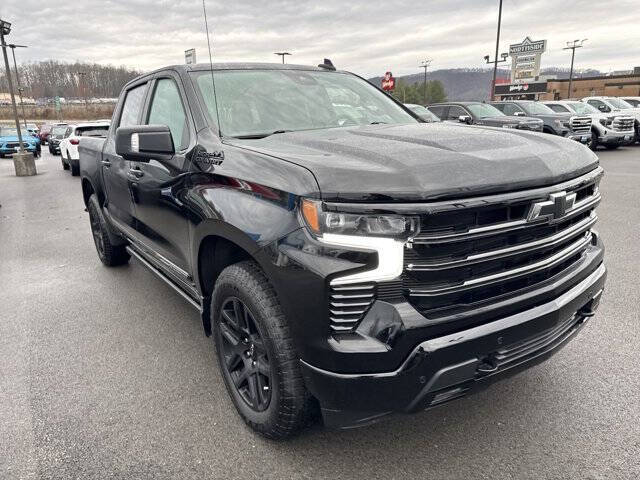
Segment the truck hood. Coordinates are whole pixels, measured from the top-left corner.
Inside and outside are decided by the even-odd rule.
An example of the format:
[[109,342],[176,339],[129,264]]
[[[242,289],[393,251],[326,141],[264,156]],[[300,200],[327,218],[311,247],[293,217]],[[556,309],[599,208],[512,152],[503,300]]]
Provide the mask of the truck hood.
[[338,128],[277,134],[261,139],[244,140],[225,138],[226,144],[261,153],[303,166],[313,173],[319,185],[323,200],[339,201],[419,201],[495,193],[549,185],[571,179],[596,168],[599,160],[590,150],[576,142],[546,134],[441,123],[430,124],[380,125]]

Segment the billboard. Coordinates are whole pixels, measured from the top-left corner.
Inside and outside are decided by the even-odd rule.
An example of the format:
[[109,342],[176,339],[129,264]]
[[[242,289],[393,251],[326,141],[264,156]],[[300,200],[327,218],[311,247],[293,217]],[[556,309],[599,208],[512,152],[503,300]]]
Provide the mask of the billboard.
[[509,50],[509,54],[512,58],[511,83],[526,83],[534,81],[540,74],[541,55],[546,51],[547,41],[543,40],[534,41],[527,37],[520,43],[510,45]]
[[190,49],[185,51],[185,64],[193,64],[197,63],[196,60],[196,53],[195,49]]
[[386,91],[390,91],[394,90],[395,86],[395,79],[392,74],[392,72],[386,72],[383,78],[382,79],[381,85],[383,90]]

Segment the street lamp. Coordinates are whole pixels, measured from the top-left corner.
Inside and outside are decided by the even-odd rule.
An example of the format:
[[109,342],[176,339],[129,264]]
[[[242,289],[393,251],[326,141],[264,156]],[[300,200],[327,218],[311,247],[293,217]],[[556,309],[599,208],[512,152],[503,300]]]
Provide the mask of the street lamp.
[[508,53],[504,53],[500,54],[500,60],[497,59],[497,51],[495,60],[491,60],[489,55],[484,56],[484,59],[487,64],[494,64],[493,81],[492,79],[491,97],[490,95],[492,101],[495,100],[495,88],[496,84],[497,64],[506,62],[509,55]]
[[573,75],[574,64],[575,54],[575,50],[578,48],[582,48],[585,41],[589,39],[584,39],[580,40],[578,39],[571,42],[566,42],[567,46],[562,50],[572,50],[572,56],[571,63],[569,80],[569,84],[568,99],[571,98],[572,79]]
[[9,35],[11,31],[11,23],[4,21],[0,19],[0,45],[2,50],[9,90],[18,137],[18,152],[13,158],[15,171],[17,176],[35,175],[37,174],[33,156],[25,153],[20,125],[15,98],[13,87],[13,83],[7,53],[7,45],[5,41],[5,35]]
[[[492,102],[495,98],[495,89],[497,73],[497,69],[498,61],[498,57],[500,37],[501,25],[502,8],[503,0],[499,0],[499,13],[498,18],[497,33],[495,53],[495,62],[490,62],[488,56],[484,56],[487,63],[494,63],[493,76],[492,83],[491,98]],[[503,61],[506,61],[506,57],[509,55],[502,54]]]
[[11,47],[13,59],[16,79],[17,88],[19,95],[25,129],[27,129],[27,125],[22,94],[23,89],[20,84],[19,72],[17,66],[15,54],[15,48],[29,48],[23,45],[10,44],[6,44],[10,49]]
[[82,80],[82,88],[84,96],[85,109],[87,114],[88,117],[89,115],[88,108],[87,93],[87,89],[86,78],[87,72],[81,71],[76,72],[76,73]]
[[281,56],[282,60],[282,64],[286,63],[285,62],[285,56],[291,56],[292,54],[288,52],[274,52],[275,55]]
[[424,78],[423,82],[424,96],[424,106],[428,105],[427,104],[427,70],[430,65],[432,61],[432,59],[426,59],[421,62],[419,66],[424,69]]

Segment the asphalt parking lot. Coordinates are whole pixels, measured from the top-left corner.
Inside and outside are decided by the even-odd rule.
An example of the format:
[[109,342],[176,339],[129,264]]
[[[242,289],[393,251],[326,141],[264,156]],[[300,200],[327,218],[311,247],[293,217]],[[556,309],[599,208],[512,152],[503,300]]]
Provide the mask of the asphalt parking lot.
[[0,479],[63,478],[213,478],[236,479],[269,478],[553,479],[635,479],[640,477],[640,247],[640,150],[639,146],[599,152],[606,175],[601,186],[604,198],[599,210],[599,229],[607,246],[608,284],[599,313],[575,340],[549,361],[478,394],[414,416],[400,416],[368,428],[343,432],[316,428],[284,444],[267,441],[253,434],[236,415],[217,368],[212,341],[204,336],[197,312],[135,260],[125,267],[107,270],[97,259],[83,203],[79,179],[62,170],[59,159],[44,149],[36,177],[15,178],[11,159],[0,159],[0,464]]

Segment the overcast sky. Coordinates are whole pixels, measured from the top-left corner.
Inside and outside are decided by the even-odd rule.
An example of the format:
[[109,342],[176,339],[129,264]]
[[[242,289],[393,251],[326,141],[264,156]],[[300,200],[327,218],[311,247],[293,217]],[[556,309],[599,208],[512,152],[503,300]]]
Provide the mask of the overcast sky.
[[[212,37],[214,61],[278,61],[273,52],[285,50],[293,53],[288,62],[315,65],[328,56],[338,68],[350,70],[365,76],[381,75],[389,69],[397,75],[417,72],[419,60],[433,58],[432,69],[463,67],[482,67],[484,55],[494,52],[498,7],[498,0],[224,0],[206,0]],[[73,0],[0,0],[0,18],[13,23],[13,30],[7,41],[30,46],[17,52],[21,61],[56,59],[70,61],[79,60],[136,67],[144,71],[170,64],[184,62],[184,49],[196,47],[199,62],[208,61],[201,0]],[[504,0],[501,51],[507,51],[509,43],[518,43],[527,35],[534,39],[548,39],[548,49],[542,60],[542,66],[569,66],[570,53],[561,49],[567,40],[589,38],[584,47],[576,53],[576,68],[596,68],[604,71],[628,69],[640,65],[640,15],[639,0],[598,1],[594,0]]]

